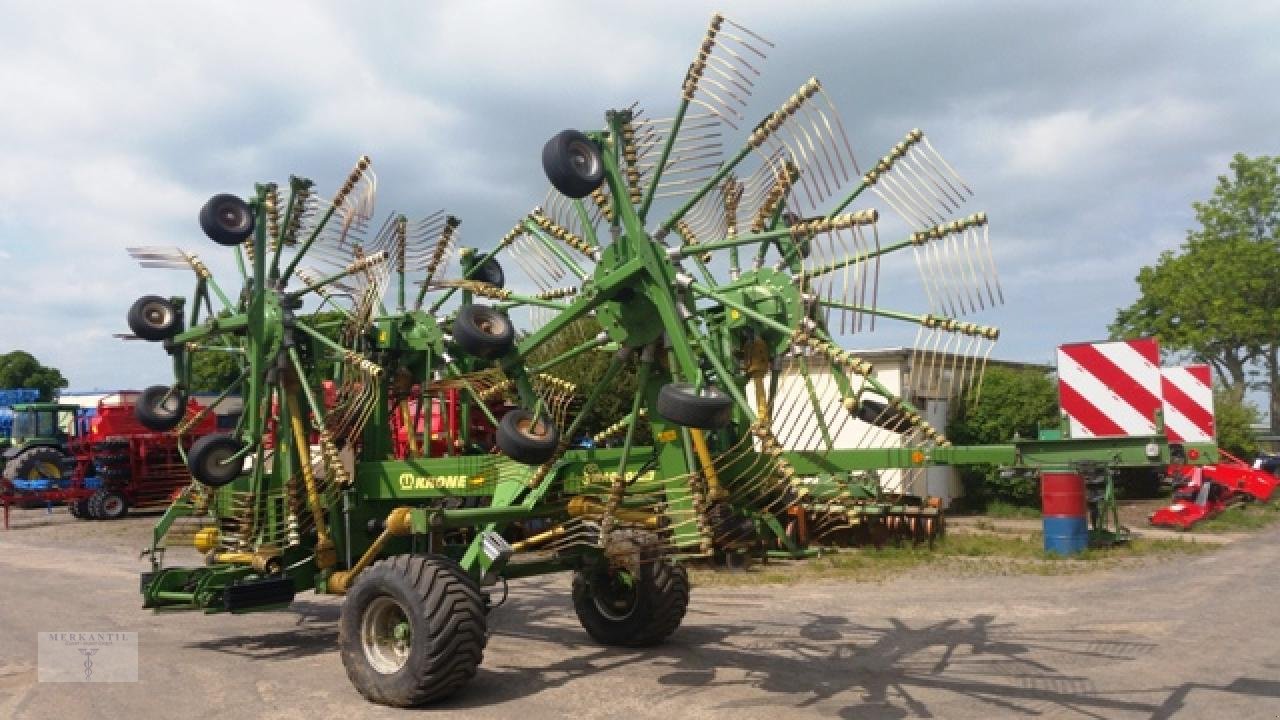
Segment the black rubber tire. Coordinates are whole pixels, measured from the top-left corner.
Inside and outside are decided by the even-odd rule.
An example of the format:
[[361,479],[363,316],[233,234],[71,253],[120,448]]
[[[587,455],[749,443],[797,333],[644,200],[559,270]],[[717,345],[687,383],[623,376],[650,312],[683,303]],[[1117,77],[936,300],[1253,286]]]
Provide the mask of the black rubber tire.
[[102,503],[104,491],[100,489],[88,498],[85,502],[85,515],[88,519],[97,520],[102,520]]
[[186,412],[188,401],[187,393],[181,389],[171,392],[170,386],[156,385],[147,388],[140,393],[135,406],[135,416],[142,425],[155,432],[164,432],[175,428],[182,420]]
[[127,324],[136,336],[145,340],[158,342],[171,338],[182,330],[183,320],[182,315],[176,306],[168,299],[155,295],[144,295],[136,300],[130,307],[127,313]]
[[118,493],[107,489],[99,489],[89,498],[86,508],[93,519],[104,520],[115,520],[123,518],[127,515],[129,508],[128,504],[124,497]]
[[548,417],[540,417],[536,425],[532,424],[533,414],[529,411],[519,408],[507,412],[500,421],[496,434],[497,446],[501,452],[516,462],[528,465],[541,465],[553,457],[558,447],[559,441],[558,430]]
[[910,424],[905,413],[898,410],[891,410],[887,404],[867,399],[861,402],[853,416],[866,423],[900,434],[910,428]]
[[481,282],[500,288],[505,287],[505,275],[502,267],[496,258],[490,258],[473,270],[469,277],[470,280]]
[[[361,573],[345,597],[339,621],[339,651],[350,681],[365,698],[373,702],[398,707],[412,707],[439,700],[453,694],[474,677],[481,662],[486,642],[486,605],[477,583],[455,562],[447,557],[399,555],[379,561]],[[389,607],[383,598],[391,598],[410,627],[407,654],[399,668],[389,672],[377,669],[361,638],[370,607]]]
[[224,462],[242,450],[244,446],[238,438],[228,434],[210,434],[199,438],[193,443],[187,454],[189,471],[196,480],[210,487],[220,487],[230,483],[242,473],[243,461]]
[[204,233],[216,243],[225,246],[238,245],[252,235],[255,225],[255,217],[248,203],[235,195],[222,193],[212,196],[202,207],[199,213],[199,222]]
[[600,186],[604,178],[603,163],[600,150],[596,143],[579,131],[567,128],[549,139],[543,148],[542,161],[544,171],[551,184],[562,194],[570,198],[584,198]]
[[631,647],[645,647],[660,644],[679,627],[687,610],[690,586],[686,570],[658,553],[656,539],[651,534],[637,531],[619,530],[614,533],[633,533],[642,546],[638,578],[634,578],[635,595],[629,607],[611,616],[600,607],[595,589],[599,583],[609,582],[604,573],[598,570],[593,584],[586,572],[576,572],[572,583],[572,597],[575,611],[583,627],[594,640],[604,645]]
[[693,384],[678,382],[665,384],[660,390],[657,401],[658,414],[669,421],[681,426],[706,429],[716,429],[728,425],[732,418],[733,399],[713,387],[702,390],[703,394],[695,394]]
[[5,464],[3,471],[3,478],[10,481],[16,479],[61,478],[67,459],[65,455],[57,449],[49,446],[35,446],[27,449],[14,457]]
[[79,519],[85,519],[87,516],[87,500],[75,500],[67,502],[68,513],[74,518]]
[[452,326],[454,342],[467,354],[484,359],[493,359],[506,354],[514,347],[514,326],[508,316],[497,309],[485,305],[469,304],[460,307]]

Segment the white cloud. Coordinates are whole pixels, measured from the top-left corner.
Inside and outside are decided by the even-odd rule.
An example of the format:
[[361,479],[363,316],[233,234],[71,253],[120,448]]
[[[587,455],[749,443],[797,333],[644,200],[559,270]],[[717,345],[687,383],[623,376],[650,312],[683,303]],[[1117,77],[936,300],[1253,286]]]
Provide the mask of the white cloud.
[[[0,138],[0,257],[7,269],[0,291],[0,350],[27,347],[82,386],[141,386],[167,377],[167,359],[148,344],[114,341],[130,300],[147,292],[187,294],[192,278],[181,272],[142,272],[123,252],[130,245],[183,245],[200,252],[223,279],[235,273],[230,258],[200,238],[193,217],[207,195],[298,172],[331,190],[361,152],[373,156],[383,192],[379,207],[419,213],[446,205],[463,216],[466,241],[485,248],[542,197],[537,155],[547,134],[572,123],[596,121],[604,107],[637,99],[656,117],[666,114],[713,6],[678,3],[338,3],[162,4],[122,1],[61,11],[51,3],[8,6],[0,33]],[[908,13],[896,5],[830,3],[795,6],[759,3],[733,7],[731,17],[776,41],[751,112],[764,114],[813,73],[841,109],[864,164],[914,126],[923,126],[980,195],[974,209],[988,209],[1011,305],[990,320],[1012,325],[1002,355],[1040,358],[1058,341],[1099,336],[1139,267],[1182,239],[1192,199],[1205,196],[1234,150],[1265,152],[1278,102],[1255,91],[1269,83],[1277,63],[1261,8],[1189,8],[1157,17],[1107,4],[1046,10],[994,5],[981,16],[936,5]],[[1080,303],[1081,296],[1097,307],[1077,309],[1062,327],[1042,323],[1036,314]],[[1084,58],[1074,43],[1087,35],[1093,44]]]

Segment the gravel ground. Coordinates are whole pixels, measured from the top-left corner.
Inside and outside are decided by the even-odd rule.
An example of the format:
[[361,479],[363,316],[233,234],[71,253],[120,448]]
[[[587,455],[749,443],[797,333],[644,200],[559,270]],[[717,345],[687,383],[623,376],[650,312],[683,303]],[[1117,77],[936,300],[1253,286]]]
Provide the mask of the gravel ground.
[[[492,635],[477,679],[454,699],[426,711],[434,716],[479,718],[642,717],[718,717],[979,718],[1031,716],[1057,718],[1280,718],[1280,582],[1274,569],[1280,552],[1280,529],[1272,529],[1207,554],[1065,576],[907,574],[884,582],[697,589],[684,626],[660,649],[629,651],[597,647],[581,631],[570,609],[567,577],[553,576],[512,583],[512,599],[491,614]],[[288,611],[242,616],[152,613],[139,609],[137,551],[145,544],[153,518],[87,524],[29,509],[15,513],[13,530],[0,535],[0,718],[166,718],[197,714],[239,718],[400,718],[417,714],[367,705],[350,686],[334,649],[340,599],[303,595]],[[140,636],[140,682],[116,684],[37,683],[36,633],[51,630],[137,631]]]

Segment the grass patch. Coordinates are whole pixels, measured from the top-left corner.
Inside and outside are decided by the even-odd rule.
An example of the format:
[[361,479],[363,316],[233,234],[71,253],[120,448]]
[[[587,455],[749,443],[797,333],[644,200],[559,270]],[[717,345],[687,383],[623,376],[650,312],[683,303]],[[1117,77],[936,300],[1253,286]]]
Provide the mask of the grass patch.
[[1247,532],[1260,530],[1280,520],[1280,503],[1274,501],[1266,503],[1252,503],[1233,506],[1215,517],[1197,524],[1190,529],[1195,532],[1221,533],[1232,532]]
[[795,584],[825,580],[880,582],[926,566],[929,571],[965,575],[1003,575],[1020,574],[1051,575],[1070,574],[1111,567],[1143,558],[1197,554],[1211,551],[1213,546],[1182,540],[1156,539],[1137,539],[1109,548],[1092,548],[1077,556],[1066,557],[1044,552],[1041,537],[1037,532],[1030,537],[956,534],[940,539],[932,550],[925,546],[914,547],[852,548],[808,560],[785,560],[753,565],[748,571],[724,571],[695,566],[690,569],[693,585],[726,587],[763,584]]
[[997,500],[993,500],[987,504],[985,510],[982,514],[990,518],[1005,519],[1037,519],[1042,516],[1041,509],[1019,505]]

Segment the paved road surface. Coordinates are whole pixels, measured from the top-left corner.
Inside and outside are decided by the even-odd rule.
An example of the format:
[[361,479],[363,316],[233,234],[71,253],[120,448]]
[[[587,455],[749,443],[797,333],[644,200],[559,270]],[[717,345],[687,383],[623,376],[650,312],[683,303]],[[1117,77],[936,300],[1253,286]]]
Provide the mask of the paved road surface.
[[[570,610],[566,580],[557,576],[513,584],[511,601],[493,613],[493,634],[479,676],[461,695],[430,713],[435,717],[508,718],[612,717],[645,718],[727,717],[962,718],[1280,718],[1280,530],[1273,530],[1206,556],[1066,577],[931,577],[920,573],[881,584],[833,584],[696,591],[689,617],[668,645],[648,651],[621,651],[592,645]],[[55,523],[0,533],[0,718],[75,720],[105,718],[401,718],[418,713],[369,706],[350,688],[335,651],[338,602],[306,595],[290,611],[243,617],[151,614],[138,609],[136,571],[140,567],[123,548],[140,546],[147,520],[113,524]],[[36,682],[36,637],[39,630],[114,630],[140,633],[141,678],[137,684],[43,684]]]

